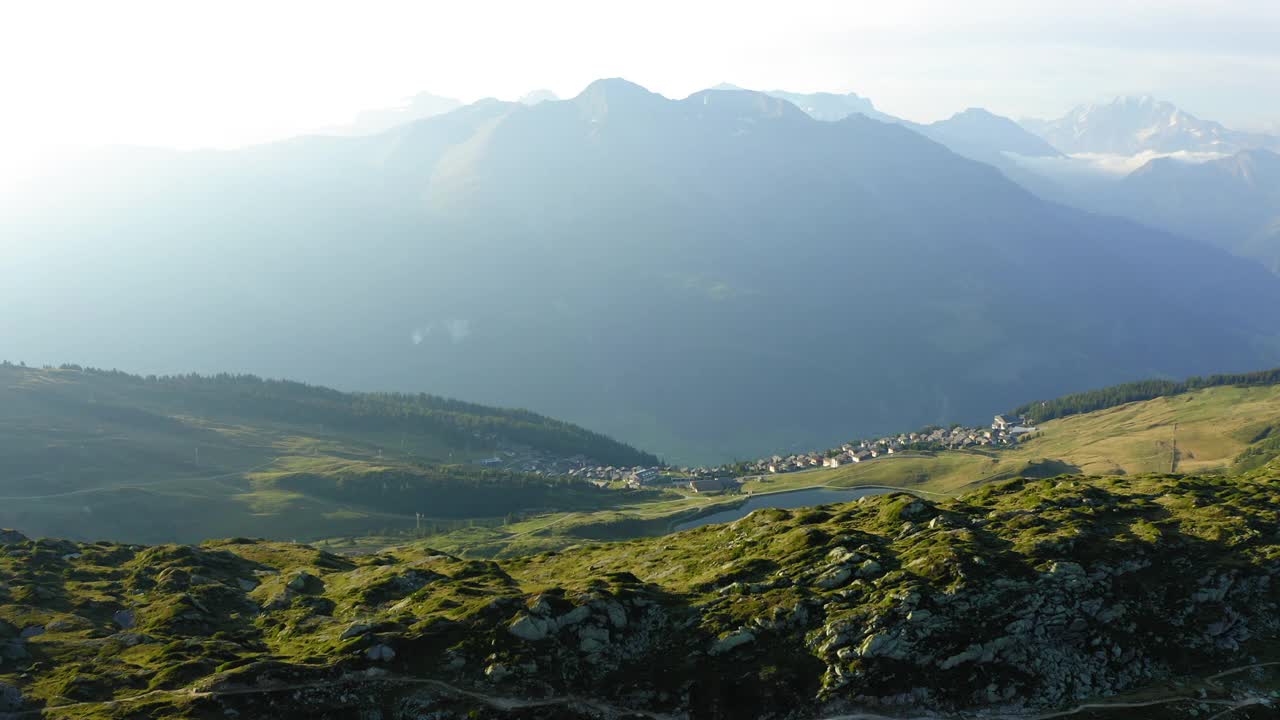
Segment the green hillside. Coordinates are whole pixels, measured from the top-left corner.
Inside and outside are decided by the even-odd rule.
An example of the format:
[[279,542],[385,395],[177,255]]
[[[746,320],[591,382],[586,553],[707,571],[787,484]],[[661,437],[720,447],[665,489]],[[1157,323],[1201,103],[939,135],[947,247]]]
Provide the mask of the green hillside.
[[[752,476],[741,487],[741,492],[724,495],[648,498],[603,512],[556,512],[509,525],[456,530],[430,538],[431,544],[469,557],[505,557],[605,540],[664,534],[680,521],[737,505],[752,495],[817,487],[850,488],[877,486],[909,490],[930,498],[953,496],[995,482],[1019,477],[1046,478],[1063,474],[1126,475],[1167,472],[1237,474],[1255,469],[1280,456],[1280,385],[1266,386],[1217,386],[1076,415],[1042,423],[1035,434],[1013,449],[900,453],[857,464],[778,475]],[[373,538],[366,541],[343,539],[328,544],[338,549],[375,548],[397,541],[393,538]]]
[[514,512],[607,508],[623,495],[580,483],[464,464],[512,446],[549,457],[583,455],[605,464],[655,463],[657,458],[597,434],[525,411],[495,409],[426,395],[350,394],[300,384],[240,376],[142,378],[122,373],[75,368],[35,369],[0,364],[0,525],[20,527],[33,535],[157,542],[237,535],[289,539],[410,530],[419,527],[422,513],[427,531],[475,523],[501,523]]
[[1238,477],[1153,475],[1010,481],[937,503],[898,493],[809,509],[759,511],[740,521],[657,538],[592,546],[495,562],[462,559],[430,548],[405,548],[347,559],[304,545],[237,540],[151,547],[27,539],[10,532],[0,540],[0,695],[10,710],[41,709],[44,718],[424,718],[681,717],[704,720],[842,716],[858,708],[884,712],[904,705],[927,715],[979,710],[1027,718],[1092,702],[1087,718],[1135,718],[1131,703],[1148,703],[1142,718],[1202,718],[1234,705],[1239,718],[1263,718],[1280,677],[1269,664],[1280,660],[1279,587],[1270,581],[1280,569],[1280,487],[1274,466]]

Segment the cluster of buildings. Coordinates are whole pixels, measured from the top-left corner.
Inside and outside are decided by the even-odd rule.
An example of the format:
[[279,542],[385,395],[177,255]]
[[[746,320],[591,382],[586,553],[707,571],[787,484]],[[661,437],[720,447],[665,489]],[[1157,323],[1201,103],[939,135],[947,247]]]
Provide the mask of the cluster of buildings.
[[988,447],[1000,448],[1013,445],[1037,429],[1025,422],[1024,418],[1012,415],[996,415],[990,427],[954,426],[950,428],[930,427],[920,431],[872,439],[855,440],[825,451],[785,456],[777,455],[746,463],[745,471],[758,474],[792,472],[819,467],[833,467],[869,461],[880,457],[914,451],[933,451]]
[[631,488],[658,487],[684,487],[697,493],[722,491],[733,487],[740,476],[788,473],[824,467],[832,468],[915,451],[934,451],[973,448],[1000,448],[1014,445],[1037,430],[1022,417],[1008,414],[995,416],[989,427],[954,426],[949,428],[927,427],[917,432],[852,441],[824,451],[786,455],[775,455],[757,460],[711,467],[622,467],[594,465],[586,456],[559,458],[527,448],[507,447],[491,458],[480,462],[486,466],[539,474],[575,477],[602,486],[620,482]]
[[564,457],[522,446],[508,445],[499,449],[493,456],[479,460],[478,464],[490,468],[541,475],[554,476],[572,475],[581,468],[585,467],[592,461],[584,455]]

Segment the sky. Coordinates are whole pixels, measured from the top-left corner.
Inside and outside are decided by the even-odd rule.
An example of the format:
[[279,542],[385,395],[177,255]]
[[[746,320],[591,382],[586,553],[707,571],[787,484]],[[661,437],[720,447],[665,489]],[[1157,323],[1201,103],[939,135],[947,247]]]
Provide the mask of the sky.
[[469,101],[488,96],[512,99],[539,87],[570,97],[595,78],[621,76],[675,98],[724,81],[755,89],[857,91],[888,113],[927,122],[975,105],[1012,117],[1059,116],[1075,105],[1125,94],[1150,94],[1236,128],[1280,125],[1280,3],[1275,0],[1071,0],[896,0],[892,2],[737,0],[623,2],[447,0],[411,2],[263,1],[40,0],[0,7],[0,167],[38,160],[37,148],[52,145],[136,144],[181,147],[228,147],[278,139],[347,121],[361,110],[391,106],[421,90]]

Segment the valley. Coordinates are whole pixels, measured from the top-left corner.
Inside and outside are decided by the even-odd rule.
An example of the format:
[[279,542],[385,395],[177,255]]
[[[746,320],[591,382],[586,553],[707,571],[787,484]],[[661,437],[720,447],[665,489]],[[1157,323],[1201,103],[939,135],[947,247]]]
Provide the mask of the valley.
[[176,4],[68,2],[5,11],[0,65],[15,68],[0,131],[0,720],[1275,720],[1280,714],[1280,373],[1280,6],[1273,3],[1007,3],[576,3]]

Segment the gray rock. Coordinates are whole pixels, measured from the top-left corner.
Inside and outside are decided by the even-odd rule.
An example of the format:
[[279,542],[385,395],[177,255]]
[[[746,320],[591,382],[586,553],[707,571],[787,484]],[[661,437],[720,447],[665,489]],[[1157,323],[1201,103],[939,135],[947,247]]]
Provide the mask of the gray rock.
[[353,623],[344,630],[340,636],[341,641],[361,636],[367,633],[372,629],[370,625],[363,623]]
[[30,626],[21,630],[19,637],[23,639],[27,639],[43,635],[46,631],[44,626]]
[[257,582],[244,578],[240,578],[236,580],[238,585],[245,593],[255,590],[258,586]]
[[853,572],[849,567],[842,566],[834,568],[824,573],[814,580],[814,584],[820,588],[829,589],[833,589],[842,586],[851,579]]
[[1063,561],[1053,562],[1048,571],[1050,575],[1065,577],[1078,577],[1083,579],[1086,574],[1083,568],[1078,563]]
[[122,632],[112,636],[126,647],[133,647],[142,644],[148,644],[156,642],[154,638],[146,635],[134,632]]
[[378,662],[388,662],[394,659],[396,655],[395,651],[390,647],[384,644],[380,644],[369,648],[366,652],[366,656],[371,660]]
[[304,571],[300,571],[293,575],[288,581],[286,587],[290,590],[301,593],[317,593],[323,591],[323,582],[318,578],[311,574]]
[[558,618],[554,621],[556,629],[568,627],[578,624],[590,617],[591,612],[589,607],[584,605],[576,607]]
[[125,630],[132,629],[136,624],[136,616],[134,612],[130,610],[125,609],[115,612],[112,618],[116,625]]
[[610,623],[616,628],[620,629],[626,627],[628,621],[625,609],[620,605],[616,603],[610,603],[606,609]]
[[877,633],[867,637],[857,649],[857,655],[864,658],[873,657],[884,657],[900,659],[907,655],[907,649],[899,639],[884,633]]
[[580,641],[579,648],[580,652],[588,655],[597,653],[603,650],[606,646],[598,640],[594,638],[584,638]]
[[528,641],[537,641],[546,638],[550,630],[550,621],[529,615],[523,615],[508,626],[508,632],[515,636]]
[[553,609],[551,604],[545,596],[539,595],[534,600],[529,606],[529,610],[532,614],[544,617],[549,616]]
[[755,635],[751,632],[747,630],[740,630],[723,637],[717,640],[712,646],[710,650],[710,654],[717,655],[725,653],[737,648],[755,641]]
[[924,500],[918,499],[906,506],[900,511],[900,516],[905,518],[912,519],[920,518],[928,514],[931,509],[931,505]]
[[856,574],[858,578],[866,578],[876,576],[882,573],[882,567],[876,560],[867,560],[858,567]]
[[836,547],[829,552],[826,557],[827,561],[833,564],[842,564],[850,562],[856,557],[856,553],[843,547]]
[[593,646],[604,647],[610,642],[610,632],[605,628],[594,625],[586,625],[579,629],[578,634],[581,640],[584,644],[590,642]]
[[0,529],[0,546],[13,545],[28,542],[29,538],[16,530],[8,529]]

